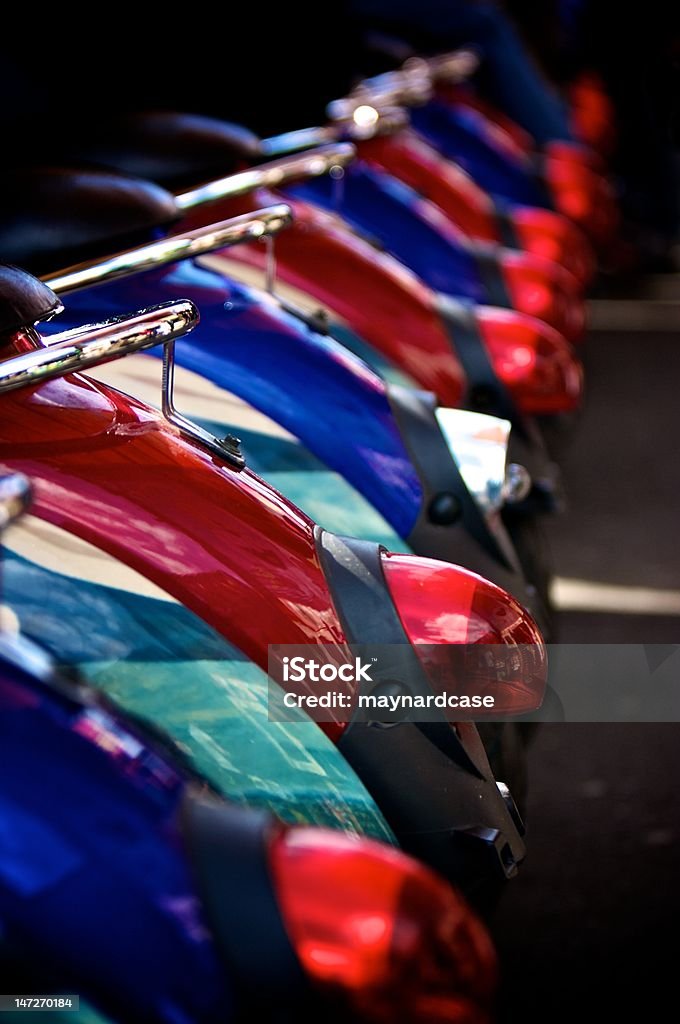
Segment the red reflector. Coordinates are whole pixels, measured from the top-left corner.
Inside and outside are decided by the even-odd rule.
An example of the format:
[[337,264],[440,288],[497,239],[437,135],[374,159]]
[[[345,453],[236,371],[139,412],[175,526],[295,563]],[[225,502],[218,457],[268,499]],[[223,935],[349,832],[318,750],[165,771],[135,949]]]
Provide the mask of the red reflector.
[[[515,599],[500,588],[471,571],[436,560],[387,553],[382,556],[386,581],[405,630],[436,692],[442,691],[494,696],[494,713],[520,713],[540,706],[546,683],[547,657],[540,632],[532,617]],[[466,645],[458,653],[452,645]],[[455,720],[455,711],[447,716]]]
[[581,364],[566,340],[549,325],[520,313],[487,307],[481,307],[476,310],[476,319],[494,369],[522,412],[529,415],[550,415],[576,410],[582,396],[583,377]]
[[532,207],[516,207],[511,214],[516,235],[521,248],[538,257],[552,261],[569,271],[581,285],[587,285],[592,279],[595,269],[595,258],[589,242],[585,235],[575,224],[554,212]]
[[619,222],[619,214],[613,191],[607,180],[590,166],[588,157],[581,157],[578,150],[567,154],[561,149],[557,157],[550,152],[545,161],[545,178],[550,188],[558,211],[576,222],[596,244],[603,245],[610,241],[616,230]]
[[371,841],[353,839],[341,833],[301,828],[284,831],[276,837],[269,851],[275,887],[287,931],[304,970],[316,986],[365,1022],[408,1021],[412,1024],[444,1024],[450,1022],[485,1024],[495,984],[495,958],[488,934],[461,897],[435,874],[403,854]]
[[513,308],[518,311],[542,320],[572,342],[582,339],[585,325],[585,305],[577,284],[573,277],[556,264],[547,262],[529,254],[504,250],[501,260],[504,277]]

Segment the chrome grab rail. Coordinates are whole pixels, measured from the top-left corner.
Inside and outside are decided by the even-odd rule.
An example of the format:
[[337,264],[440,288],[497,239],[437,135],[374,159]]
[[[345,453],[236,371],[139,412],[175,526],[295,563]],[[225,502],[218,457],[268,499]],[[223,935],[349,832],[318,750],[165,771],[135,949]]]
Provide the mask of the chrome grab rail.
[[463,49],[429,58],[415,57],[409,58],[399,70],[387,72],[361,81],[348,96],[333,101],[325,108],[332,121],[345,121],[351,118],[357,109],[364,105],[369,105],[377,108],[407,106],[415,106],[425,103],[431,98],[434,85],[439,82],[459,82],[469,78],[479,65],[479,57],[473,50]]
[[0,531],[21,516],[30,504],[31,500],[31,487],[28,478],[20,473],[8,472],[0,477]]
[[194,304],[187,299],[158,306],[96,324],[83,326],[52,336],[47,344],[34,329],[28,329],[32,336],[41,343],[40,347],[0,362],[0,395],[17,389],[36,385],[66,374],[77,372],[162,344],[166,344],[188,333],[198,323],[199,315]]
[[362,81],[347,96],[331,101],[325,109],[331,121],[346,121],[353,117],[356,110],[364,105],[368,105],[378,109],[420,105],[425,103],[432,97],[432,82],[426,69],[420,68],[409,71],[401,70],[382,74]]
[[46,275],[41,279],[60,295],[91,285],[103,283],[223,248],[272,236],[292,222],[292,212],[286,204],[280,204],[216,223],[209,226],[185,232],[123,251],[112,256],[81,263],[64,270]]
[[[246,194],[258,188],[279,188],[295,181],[324,175],[333,172],[335,168],[342,169],[354,159],[356,151],[351,143],[336,142],[331,135],[332,144],[324,145],[304,153],[273,161],[209,182],[176,196],[176,203],[181,210],[188,210],[207,203]],[[325,129],[310,129],[312,133],[324,133]],[[318,137],[314,135],[308,145],[315,145]],[[265,145],[264,153],[268,153]],[[294,146],[296,150],[302,147]]]
[[[39,384],[70,373],[79,372],[163,344],[162,397],[161,407],[164,417],[177,428],[182,435],[198,443],[239,470],[246,465],[237,438],[230,436],[221,440],[185,418],[175,408],[173,398],[175,351],[175,342],[194,328],[199,320],[199,311],[191,300],[178,300],[96,324],[81,326],[44,339],[33,327],[27,327],[25,331],[40,347],[0,362],[0,394]],[[3,525],[3,485],[9,487],[0,477],[0,529]]]
[[370,105],[364,104],[357,107],[350,118],[335,121],[328,126],[302,129],[263,139],[261,143],[262,151],[269,156],[280,156],[345,138],[360,142],[379,136],[392,134],[409,125],[409,116],[406,110],[396,107],[384,107],[379,110]]

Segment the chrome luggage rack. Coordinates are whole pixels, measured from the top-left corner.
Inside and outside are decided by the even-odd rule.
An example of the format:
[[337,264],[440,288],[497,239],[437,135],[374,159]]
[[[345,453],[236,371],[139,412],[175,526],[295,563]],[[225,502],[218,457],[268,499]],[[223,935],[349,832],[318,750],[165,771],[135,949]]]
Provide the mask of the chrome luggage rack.
[[[0,394],[104,363],[160,344],[164,345],[161,396],[161,413],[183,433],[238,469],[245,467],[239,439],[229,434],[222,441],[181,415],[174,405],[175,340],[195,327],[199,315],[192,303],[186,300],[97,324],[75,329],[44,339],[31,327],[28,331],[39,348],[0,363]],[[83,288],[102,284],[245,242],[264,240],[268,247],[267,290],[273,295],[275,266],[272,238],[293,221],[292,210],[285,204],[279,204],[134,247],[104,258],[90,260],[44,276],[42,280],[60,297]],[[337,143],[268,163],[219,179],[176,196],[177,209],[185,211],[222,199],[243,195],[259,188],[276,188],[298,180],[341,171],[356,156],[353,144]]]
[[[174,405],[175,341],[194,328],[200,316],[192,302],[184,300],[104,322],[74,329],[45,339],[32,329],[33,337],[40,348],[0,363],[0,393],[40,383],[57,376],[86,369],[159,344],[164,345],[161,392],[161,412],[186,437],[196,441],[235,468],[242,469],[245,465],[239,439],[231,435],[221,440],[180,414]],[[179,233],[164,239],[132,248],[104,258],[92,260],[44,276],[42,280],[60,296],[87,287],[101,284],[241,243],[263,240],[269,244],[276,233],[292,223],[292,212],[286,204],[278,204],[194,230]],[[273,254],[270,249],[271,264],[273,276]]]
[[[83,371],[159,345],[164,346],[161,397],[161,409],[164,417],[186,437],[197,442],[239,470],[246,465],[237,439],[229,436],[222,441],[181,415],[176,409],[173,402],[175,342],[194,328],[199,320],[199,311],[191,300],[178,300],[95,324],[81,326],[44,339],[33,326],[24,330],[38,347],[0,362],[0,395],[23,388],[36,386],[67,374]],[[10,478],[10,482],[0,481],[0,527],[5,525],[1,518],[15,508],[20,513],[24,498]]]

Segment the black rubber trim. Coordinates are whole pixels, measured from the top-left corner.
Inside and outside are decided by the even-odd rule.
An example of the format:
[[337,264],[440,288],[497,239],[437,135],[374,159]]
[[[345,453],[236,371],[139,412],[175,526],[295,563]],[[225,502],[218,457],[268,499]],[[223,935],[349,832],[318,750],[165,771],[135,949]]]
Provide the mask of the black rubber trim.
[[[474,547],[470,545],[470,557],[475,558],[475,548],[482,547],[485,553],[484,562],[489,564],[489,557],[508,569],[513,568],[513,551],[504,550],[489,528],[477,503],[468,490],[443,435],[435,414],[438,402],[434,394],[388,384],[386,391],[394,417],[423,489],[423,501],[419,517],[407,540],[417,553],[433,557],[443,557],[443,551],[460,551],[460,557],[447,557],[447,561],[454,561],[481,572],[465,560],[466,540],[473,539]],[[442,526],[433,520],[432,510],[440,495],[454,495],[460,512],[456,521]],[[435,543],[434,551],[427,543],[430,539]]]
[[520,249],[522,248],[516,231],[510,210],[496,201],[494,214],[499,233],[501,243],[506,247],[513,249]]
[[477,324],[474,307],[439,293],[436,297],[437,308],[449,336],[453,350],[461,364],[468,382],[468,391],[464,398],[463,405],[472,410],[486,413],[508,419],[516,431],[526,435],[524,419],[506,388],[496,374]]
[[512,301],[502,271],[502,267],[499,261],[497,251],[494,247],[487,250],[480,245],[475,251],[475,258],[481,279],[485,287],[487,298],[486,304],[506,308],[512,308]]
[[[477,503],[468,490],[445,440],[435,414],[437,399],[433,394],[394,386],[387,387],[387,393],[394,416],[422,486],[423,498],[418,518],[406,540],[415,553],[461,565],[487,578],[510,593],[529,610],[542,628],[546,625],[544,608],[531,581],[527,578],[511,537],[500,519],[495,532],[490,529]],[[459,514],[456,520],[445,524],[433,521],[432,510],[440,498],[448,496],[458,503]]]
[[[514,874],[525,853],[524,844],[498,790],[475,724],[467,721],[452,726],[443,715],[430,722],[401,721],[390,725],[365,720],[365,713],[352,719],[337,746],[374,798],[403,848],[461,887],[473,900],[489,886]],[[338,614],[349,643],[381,645],[380,668],[373,671],[374,685],[397,684],[404,693],[432,693],[431,688],[392,601],[383,575],[380,546],[369,542],[336,536],[316,527],[317,548]],[[395,645],[394,658],[382,657],[386,644]]]
[[266,1006],[304,995],[308,987],[308,982],[284,926],[275,893],[267,856],[268,847],[278,824],[267,813],[235,807],[195,789],[188,789],[182,808],[182,830],[207,919],[227,970],[241,1000],[248,1007]]

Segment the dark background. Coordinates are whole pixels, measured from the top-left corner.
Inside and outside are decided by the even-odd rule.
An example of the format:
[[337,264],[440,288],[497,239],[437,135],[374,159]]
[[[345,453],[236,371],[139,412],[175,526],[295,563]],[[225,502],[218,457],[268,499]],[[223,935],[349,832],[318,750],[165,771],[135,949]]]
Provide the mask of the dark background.
[[[676,966],[680,920],[680,725],[589,725],[543,725],[530,755],[528,859],[505,895],[495,928],[505,976],[500,1019],[507,1022],[629,1019],[632,1009],[643,1009],[647,1020],[677,1018]],[[602,582],[667,589],[680,589],[680,427],[678,420],[680,348],[676,331],[653,333],[592,332],[584,349],[589,400],[564,466],[570,510],[551,527],[557,575]],[[566,642],[680,642],[680,630],[677,618],[573,611],[560,615],[560,639]]]

